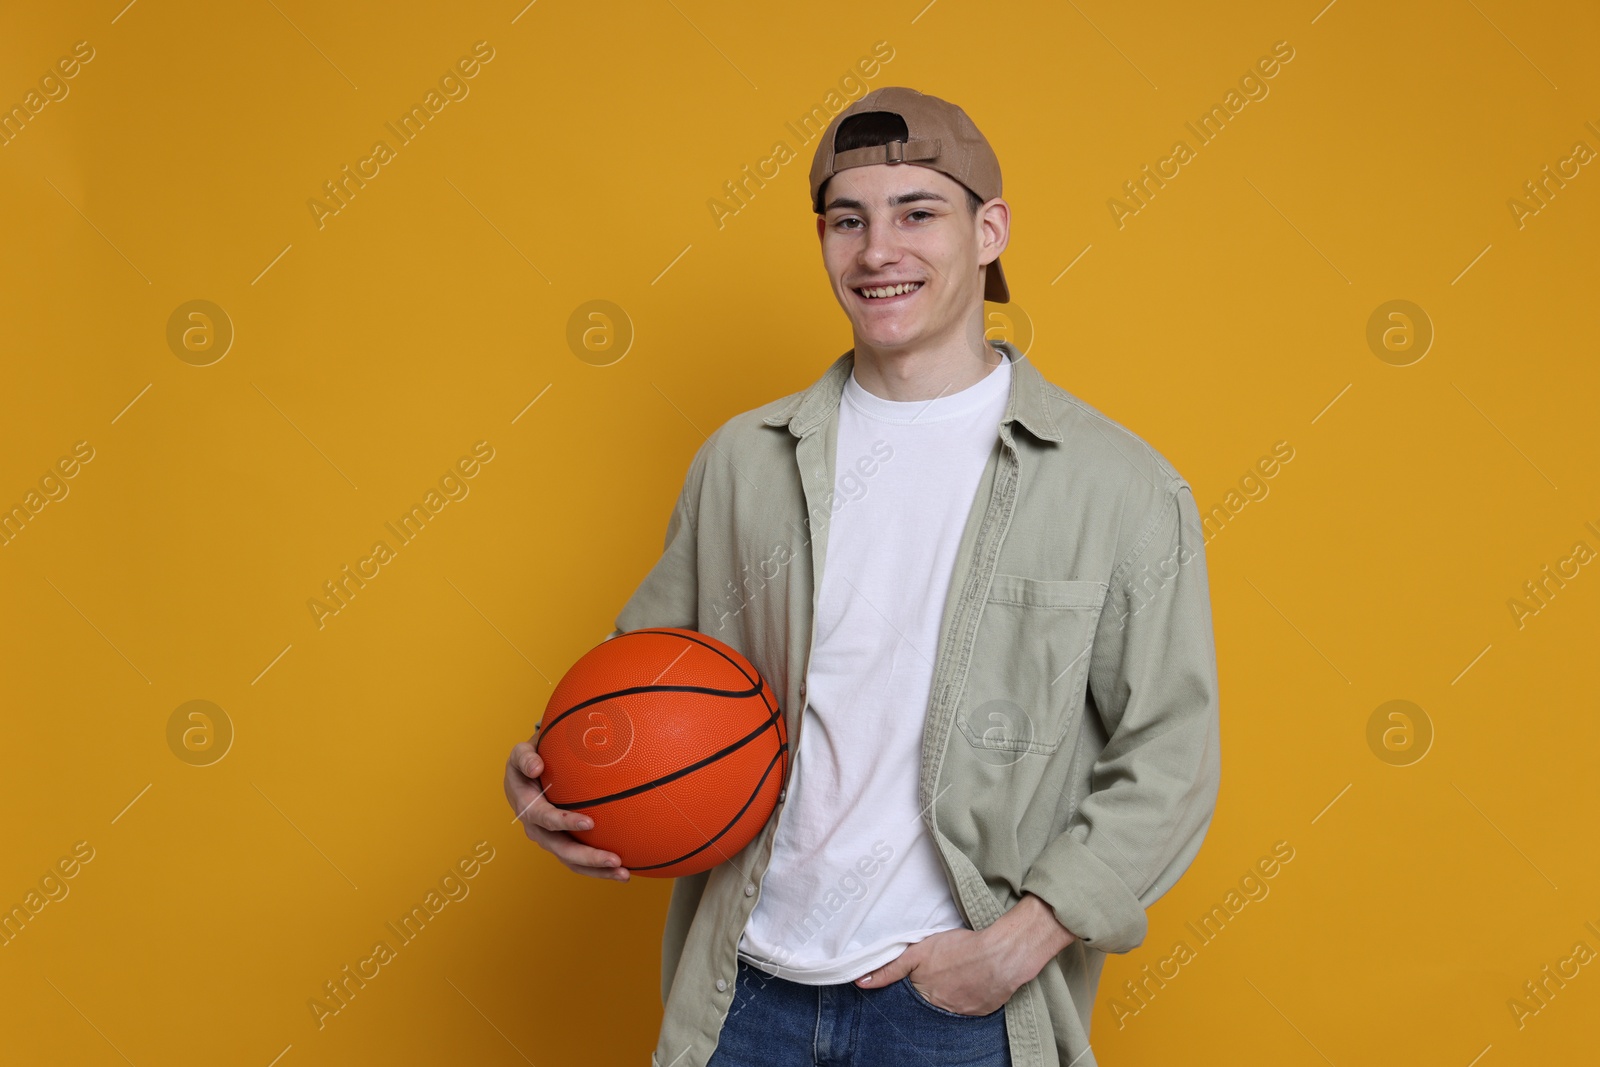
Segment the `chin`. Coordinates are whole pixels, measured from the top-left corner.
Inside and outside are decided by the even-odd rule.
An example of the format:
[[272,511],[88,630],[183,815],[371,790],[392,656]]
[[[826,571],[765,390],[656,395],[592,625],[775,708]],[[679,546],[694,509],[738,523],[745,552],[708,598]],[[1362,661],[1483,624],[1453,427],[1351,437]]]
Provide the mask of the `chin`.
[[875,344],[887,346],[907,343],[927,334],[927,324],[919,319],[863,316],[859,318],[851,317],[852,327],[856,335]]
[[856,336],[863,342],[879,349],[892,349],[907,346],[917,341],[921,336],[920,332],[913,332],[895,331],[887,332],[856,328]]

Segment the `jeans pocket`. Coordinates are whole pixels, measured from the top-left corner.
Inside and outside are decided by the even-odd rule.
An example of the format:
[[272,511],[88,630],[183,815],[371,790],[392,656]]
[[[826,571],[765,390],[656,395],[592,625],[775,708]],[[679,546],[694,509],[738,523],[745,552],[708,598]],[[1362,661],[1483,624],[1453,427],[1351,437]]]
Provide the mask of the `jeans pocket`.
[[1003,1014],[1004,1009],[1003,1005],[987,1015],[974,1016],[950,1011],[934,1004],[917,991],[911,982],[909,975],[900,980],[899,984],[903,986],[905,991],[913,1001],[924,1009],[937,1015],[943,1017],[974,1022],[994,1018]]

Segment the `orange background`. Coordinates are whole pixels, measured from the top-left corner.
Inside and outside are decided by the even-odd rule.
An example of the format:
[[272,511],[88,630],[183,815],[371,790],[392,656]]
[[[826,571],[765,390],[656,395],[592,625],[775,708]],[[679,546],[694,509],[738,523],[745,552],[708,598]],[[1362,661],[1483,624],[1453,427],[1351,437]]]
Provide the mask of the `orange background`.
[[[1133,429],[1173,461],[1206,509],[1248,481],[1209,552],[1222,695],[1224,787],[1203,853],[1152,913],[1146,944],[1107,963],[1092,1034],[1101,1064],[1204,1062],[1532,1064],[1577,1062],[1598,1036],[1600,966],[1574,962],[1541,1007],[1523,988],[1575,952],[1600,953],[1600,869],[1593,848],[1600,522],[1593,317],[1600,173],[1577,162],[1536,213],[1507,204],[1582,143],[1600,151],[1599,16],[1588,4],[1229,5],[817,5],[785,10],[735,3],[331,5],[289,0],[234,6],[110,2],[15,12],[0,43],[0,106],[24,102],[79,40],[94,53],[0,150],[6,220],[0,504],[38,506],[0,551],[7,705],[0,905],[56,890],[0,951],[8,1059],[82,1064],[645,1063],[659,1023],[659,936],[669,885],[579,880],[520,835],[500,791],[501,765],[569,664],[600,639],[655,557],[690,455],[725,418],[809,384],[851,341],[820,267],[804,178],[813,148],[787,129],[884,42],[891,58],[843,90],[906,83],[962,104],[997,148],[1015,218],[1003,317],[1047,376]],[[1109,204],[1281,40],[1294,50],[1255,99],[1119,228]],[[308,604],[481,441],[493,452],[426,528],[320,627]],[[321,227],[308,204],[482,40],[493,57]],[[308,1004],[462,861],[473,870],[425,929],[320,1028]],[[1427,353],[1368,346],[1368,319],[1389,300],[1412,301],[1435,333]],[[1188,930],[1282,841],[1294,854],[1206,945]],[[708,203],[781,140],[796,154],[719,226]],[[169,318],[189,300],[211,301],[235,333],[221,359],[201,331],[169,344]],[[1121,989],[1184,939],[1194,957],[1141,1005]],[[1566,583],[1520,620],[1507,603],[1568,557]],[[569,345],[569,320],[594,299],[617,307],[584,347]],[[1246,476],[1282,440],[1294,456],[1260,484]],[[79,441],[93,457],[51,478]]]

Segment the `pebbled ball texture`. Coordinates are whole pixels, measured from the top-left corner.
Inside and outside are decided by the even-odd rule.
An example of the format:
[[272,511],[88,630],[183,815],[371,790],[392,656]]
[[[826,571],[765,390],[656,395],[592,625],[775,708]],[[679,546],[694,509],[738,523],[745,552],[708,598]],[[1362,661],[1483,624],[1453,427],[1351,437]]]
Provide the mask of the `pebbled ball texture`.
[[557,807],[589,814],[595,827],[572,835],[587,844],[616,853],[630,873],[654,877],[675,877],[702,872],[732,857],[755,837],[773,813],[789,767],[785,721],[773,692],[746,658],[725,643],[689,629],[658,628],[632,631],[601,643],[574,663],[553,692],[537,731],[546,799]]

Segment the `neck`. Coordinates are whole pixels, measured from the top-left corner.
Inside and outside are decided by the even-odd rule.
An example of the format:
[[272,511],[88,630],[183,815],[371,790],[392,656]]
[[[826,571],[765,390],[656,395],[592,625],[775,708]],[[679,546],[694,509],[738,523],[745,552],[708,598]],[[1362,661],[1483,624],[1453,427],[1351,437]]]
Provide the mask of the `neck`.
[[960,334],[915,348],[877,348],[856,338],[854,375],[862,387],[874,395],[893,401],[920,401],[961,392],[984,378],[1006,358],[984,339],[981,309]]

